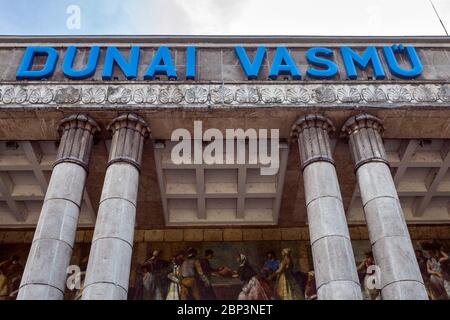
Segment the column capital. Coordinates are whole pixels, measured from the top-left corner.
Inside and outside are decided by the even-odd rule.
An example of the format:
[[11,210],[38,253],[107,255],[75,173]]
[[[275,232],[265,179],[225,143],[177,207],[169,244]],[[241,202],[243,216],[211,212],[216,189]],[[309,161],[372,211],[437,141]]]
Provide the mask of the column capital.
[[308,114],[304,116],[299,118],[298,118],[291,128],[291,137],[297,139],[299,134],[303,131],[308,128],[315,127],[321,128],[327,131],[328,135],[336,130],[331,120],[319,114]]
[[335,131],[333,123],[327,118],[319,114],[308,114],[298,119],[293,125],[291,131],[291,138],[296,139],[298,142],[301,161],[301,168],[303,171],[305,167],[310,164],[317,161],[323,161],[328,162],[334,165],[334,161],[332,155],[329,138],[329,134]]
[[93,135],[101,131],[99,125],[90,117],[86,114],[74,114],[62,119],[58,127],[58,131],[60,132],[61,138],[56,159],[53,166],[63,162],[70,162],[78,164],[87,170],[88,166],[89,158],[93,142]]
[[381,135],[383,134],[384,130],[383,124],[382,120],[373,115],[367,114],[361,114],[359,115],[353,116],[346,120],[341,130],[343,134],[349,136],[359,130],[365,128],[370,128],[376,130]]
[[389,165],[382,140],[382,136],[384,129],[382,121],[378,118],[369,114],[360,114],[349,118],[344,124],[341,130],[342,134],[348,137],[351,152],[355,166],[355,171],[364,164],[370,162],[382,162]]
[[107,166],[117,162],[126,162],[131,164],[139,170],[141,163],[143,143],[146,138],[149,137],[151,131],[149,127],[141,116],[133,113],[124,113],[115,118],[107,127],[107,128],[113,135],[109,159]]

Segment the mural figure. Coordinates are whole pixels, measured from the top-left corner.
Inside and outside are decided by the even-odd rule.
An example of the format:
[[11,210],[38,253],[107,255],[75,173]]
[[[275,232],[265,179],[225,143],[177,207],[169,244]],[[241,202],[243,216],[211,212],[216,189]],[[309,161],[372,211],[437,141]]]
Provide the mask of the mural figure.
[[139,264],[136,269],[136,276],[133,293],[132,292],[131,299],[134,300],[142,300],[143,298],[143,293],[144,289],[143,280],[144,276],[147,272],[147,268],[142,266],[143,265]]
[[447,255],[446,253],[444,259],[442,259],[441,264],[441,270],[443,277],[444,283],[444,287],[446,291],[447,295],[447,298],[450,299],[450,261],[448,253]]
[[143,283],[143,300],[163,300],[167,297],[168,282],[167,273],[169,265],[168,261],[161,259],[161,253],[159,250],[155,250],[151,258],[146,261],[142,266],[144,275],[142,279]]
[[224,268],[213,269],[209,261],[214,257],[214,251],[210,249],[206,249],[204,253],[204,257],[199,259],[200,267],[203,273],[203,277],[208,281],[199,281],[200,285],[200,292],[202,300],[213,300],[217,298],[211,284],[211,276],[218,276],[218,272]]
[[182,263],[181,268],[181,300],[202,300],[201,292],[201,288],[208,287],[211,285],[208,277],[204,273],[201,267],[200,261],[197,257],[197,250],[194,248],[189,248],[187,251],[187,259]]
[[305,288],[305,299],[308,300],[316,300],[317,298],[317,291],[315,279],[315,274],[313,270],[312,270],[308,272],[307,277]]
[[424,251],[422,250],[416,249],[418,250],[415,250],[416,257],[419,267],[424,283],[429,299],[433,299],[432,298],[430,290],[430,276],[427,269],[427,260],[428,260],[425,256]]
[[363,273],[364,275],[362,283],[362,287],[363,299],[368,300],[378,300],[381,298],[380,294],[380,290],[379,290],[375,288],[371,289],[366,286],[369,280],[369,277],[374,274],[373,273],[369,273],[370,271],[369,267],[375,265],[375,263],[372,251],[367,251],[364,253],[365,257],[364,260],[357,266],[357,270],[359,273]]
[[3,299],[4,299],[9,296],[9,292],[8,279],[1,268],[0,269],[0,298]]
[[17,295],[20,284],[21,279],[24,269],[22,265],[19,260],[19,256],[13,255],[8,259],[0,263],[0,300],[6,300],[15,299]]
[[445,300],[449,298],[445,288],[444,280],[444,276],[442,270],[441,264],[448,260],[448,256],[443,250],[439,244],[435,243],[424,243],[422,247],[427,252],[428,258],[426,266],[427,266],[427,272],[429,276],[429,290],[432,300]]
[[[198,248],[190,248],[178,252],[179,245],[169,249],[173,254],[169,262],[164,259],[163,252],[158,250],[153,251],[151,256],[136,268],[135,284],[130,284],[129,299],[194,300],[211,300],[216,299],[237,300],[270,300],[274,299],[297,300],[303,299],[310,300],[317,300],[317,290],[314,270],[303,272],[294,268],[293,258],[298,258],[289,247],[282,250],[279,260],[268,244],[241,243],[234,242],[223,246],[219,243],[199,244]],[[448,300],[450,296],[450,274],[449,241],[438,242],[430,240],[426,241],[413,241],[418,265],[430,300]],[[4,253],[0,260],[0,300],[12,300],[16,298],[24,267],[20,262],[17,249],[2,245],[0,251]],[[358,255],[364,252],[364,259],[358,262],[357,267],[364,299],[381,300],[380,290],[366,288],[365,284],[371,268],[375,263],[373,256],[368,243],[361,241],[355,248],[355,254]],[[80,265],[80,286],[73,290],[66,290],[65,299],[81,299],[88,256],[82,256],[79,262],[73,260],[73,264]],[[198,253],[199,247],[205,252],[201,257]],[[29,250],[25,245],[23,250]]]
[[181,296],[181,266],[183,262],[184,258],[184,253],[180,252],[173,256],[172,261],[172,271],[168,274],[168,278],[170,282],[167,295],[166,300],[180,300]]
[[263,269],[269,273],[269,275],[273,274],[279,267],[280,261],[277,259],[274,251],[268,251],[266,255],[266,259],[264,262]]
[[268,300],[273,299],[273,295],[272,290],[269,283],[263,278],[257,275],[253,268],[249,264],[246,255],[240,253],[236,258],[239,265],[238,269],[233,276],[239,278],[243,285],[241,291],[238,296],[238,300]]
[[294,276],[293,271],[293,262],[291,256],[291,248],[286,248],[281,251],[282,258],[279,267],[274,274],[276,277],[276,289],[275,289],[277,297],[282,300],[303,300],[304,296],[300,287],[297,281]]
[[83,292],[86,272],[89,256],[85,256],[81,261],[79,265],[80,269],[79,280],[79,287],[71,297],[72,297],[73,300],[81,300]]

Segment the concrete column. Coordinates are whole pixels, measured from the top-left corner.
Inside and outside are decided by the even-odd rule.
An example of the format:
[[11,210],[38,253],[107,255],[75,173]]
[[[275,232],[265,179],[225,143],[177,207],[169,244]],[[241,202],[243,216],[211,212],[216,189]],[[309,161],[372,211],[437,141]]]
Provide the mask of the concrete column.
[[71,115],[62,121],[58,130],[63,132],[57,155],[32,244],[22,279],[17,299],[22,300],[36,299],[49,300],[63,299],[67,276],[66,270],[69,265],[73,248],[82,198],[85,184],[94,133],[100,130],[95,121],[84,114]]
[[362,299],[361,290],[345,215],[338,181],[330,146],[329,133],[335,130],[330,120],[320,115],[311,114],[298,119],[292,128],[294,137],[298,140],[305,191],[306,204],[317,290],[319,299],[338,299],[355,300]]
[[368,226],[370,240],[375,261],[380,268],[381,294],[383,299],[427,299],[427,294],[423,282],[402,210],[392,177],[381,136],[383,129],[381,120],[368,114],[362,114],[348,119],[341,130],[349,137],[349,142],[354,164],[366,221]]
[[134,232],[139,175],[144,139],[149,135],[149,129],[142,118],[129,112],[116,117],[108,127],[112,134],[112,143],[99,208],[86,274],[82,299],[87,300],[123,300],[127,298]]

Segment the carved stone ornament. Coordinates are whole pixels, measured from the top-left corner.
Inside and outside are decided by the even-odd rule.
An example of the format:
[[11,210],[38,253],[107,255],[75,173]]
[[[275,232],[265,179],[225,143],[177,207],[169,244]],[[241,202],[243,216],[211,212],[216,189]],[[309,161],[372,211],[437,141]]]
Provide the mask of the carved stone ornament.
[[418,82],[413,84],[325,84],[320,85],[314,84],[284,85],[277,83],[257,84],[237,83],[217,85],[203,84],[158,84],[146,85],[141,83],[117,85],[99,84],[86,85],[70,84],[38,84],[0,85],[0,105],[70,105],[80,104],[95,105],[109,104],[126,105],[194,105],[207,107],[211,105],[278,105],[282,106],[325,105],[378,105],[383,104],[389,107],[395,107],[395,104],[403,105],[408,104],[446,104],[450,102],[450,84],[427,84]]

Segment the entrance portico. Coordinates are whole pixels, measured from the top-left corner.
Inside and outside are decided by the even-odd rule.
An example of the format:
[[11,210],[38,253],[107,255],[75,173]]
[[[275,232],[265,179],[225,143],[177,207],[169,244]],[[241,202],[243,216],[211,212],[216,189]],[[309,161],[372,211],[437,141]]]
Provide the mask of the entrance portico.
[[[109,125],[113,136],[110,151],[110,156],[101,198],[84,288],[83,299],[126,299],[130,272],[139,175],[144,140],[149,132],[148,126],[140,116],[129,113],[118,117]],[[332,122],[319,114],[309,114],[298,120],[293,127],[293,134],[298,140],[306,193],[306,204],[319,299],[361,299],[361,292],[333,160],[328,133],[334,130]],[[375,257],[381,268],[382,296],[387,299],[428,299],[425,290],[390,172],[379,165],[386,166],[387,162],[381,137],[382,123],[377,117],[366,114],[348,118],[342,130],[350,136],[350,145],[355,164]],[[60,250],[53,247],[52,236],[45,243],[41,238],[41,233],[37,231],[20,288],[18,299],[44,298],[49,299],[61,299],[64,290],[65,274],[61,272],[69,265],[70,251],[59,254]],[[60,147],[61,156],[56,160],[51,181],[60,180],[61,187],[51,182],[46,197],[47,201],[64,197],[51,197],[53,190],[62,190],[72,180],[76,188],[67,195],[81,197],[85,176],[84,172],[76,173],[71,179],[59,177],[73,173],[72,167],[57,168],[61,162],[72,162],[83,168],[87,161],[93,134],[99,129],[95,121],[85,115],[72,115],[62,123],[67,124]],[[51,210],[46,202],[43,208],[38,225],[38,230],[50,230],[45,225],[53,226],[60,221],[59,215],[49,214]],[[70,217],[71,225],[59,229],[57,233],[62,239],[69,238],[64,243],[73,246],[77,217]],[[84,146],[83,152],[77,151],[78,144]],[[88,128],[80,130],[79,123]],[[81,201],[67,200],[79,205]],[[69,148],[72,154],[65,156]],[[399,260],[402,256],[409,261]],[[382,195],[392,189],[390,194]],[[71,142],[74,146],[66,146]]]

